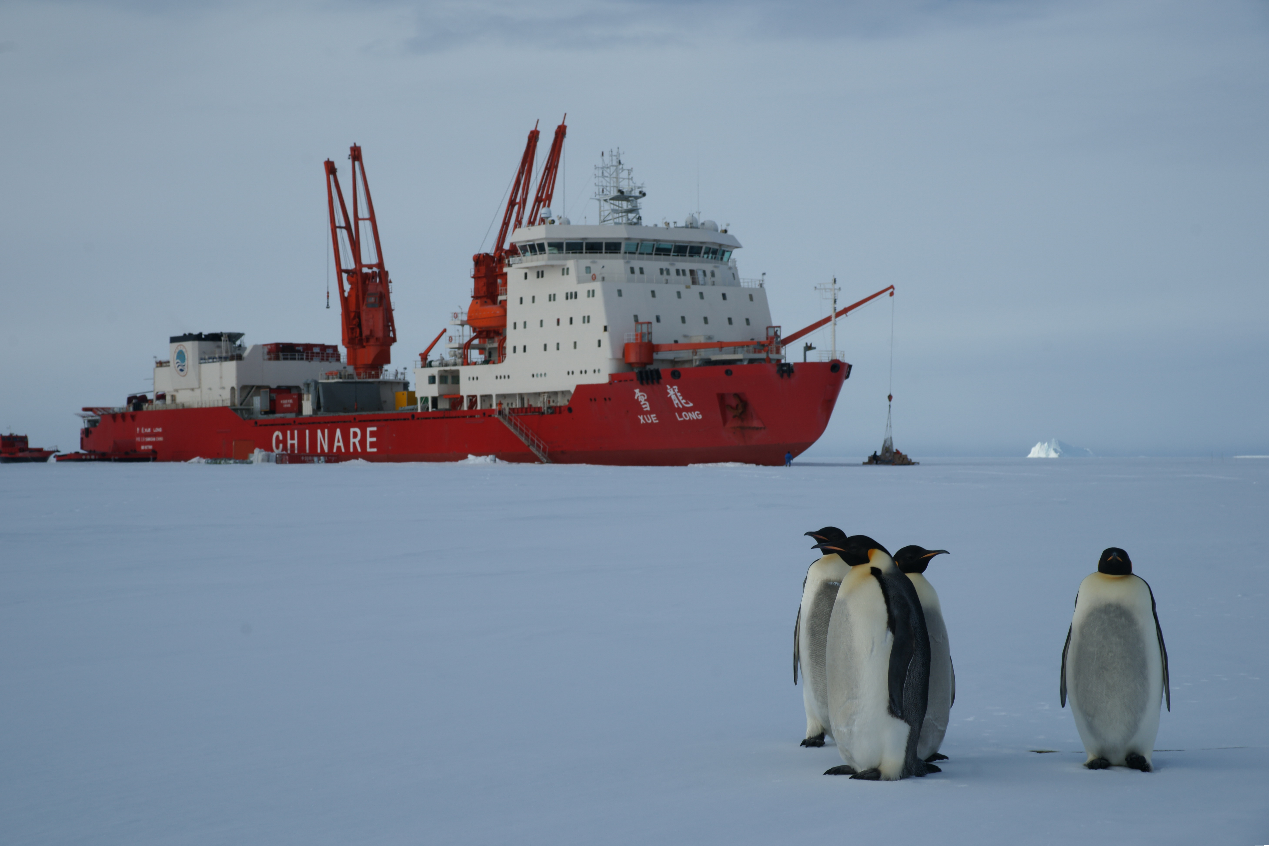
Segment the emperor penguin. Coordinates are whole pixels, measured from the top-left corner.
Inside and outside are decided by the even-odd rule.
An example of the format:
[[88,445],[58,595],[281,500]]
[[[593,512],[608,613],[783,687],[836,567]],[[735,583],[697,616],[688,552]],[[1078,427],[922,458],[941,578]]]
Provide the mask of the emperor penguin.
[[825,774],[872,780],[893,780],[940,771],[917,756],[918,740],[926,712],[930,671],[930,644],[920,600],[911,581],[900,571],[883,545],[868,537],[855,534],[844,542],[826,541],[817,545],[823,552],[835,552],[851,567],[839,587],[830,621],[826,650],[827,689],[830,729],[845,764],[828,769]]
[[914,585],[923,611],[930,643],[931,659],[927,710],[921,729],[917,753],[921,759],[928,762],[947,759],[939,751],[948,726],[951,708],[955,700],[955,678],[948,636],[937,593],[924,574],[929,562],[937,555],[948,554],[946,550],[927,550],[917,545],[909,545],[899,550],[894,556],[895,563]]
[[[799,667],[802,673],[803,693],[807,724],[806,734],[800,745],[806,747],[823,747],[826,735],[831,736],[827,697],[827,680],[825,670],[825,652],[830,618],[840,584],[850,568],[836,552],[828,552],[811,564],[804,580],[804,588],[795,626],[793,666],[794,684],[798,683]],[[848,537],[840,528],[829,526],[806,534],[819,542],[844,542]]]
[[1133,574],[1129,554],[1121,548],[1107,548],[1101,555],[1096,572],[1083,579],[1077,593],[1073,618],[1063,651],[1060,690],[1062,708],[1069,698],[1075,721],[1087,754],[1086,767],[1095,770],[1120,765],[1148,772],[1152,770],[1152,754],[1159,724],[1161,699],[1171,711],[1168,659],[1152,590],[1144,580]]

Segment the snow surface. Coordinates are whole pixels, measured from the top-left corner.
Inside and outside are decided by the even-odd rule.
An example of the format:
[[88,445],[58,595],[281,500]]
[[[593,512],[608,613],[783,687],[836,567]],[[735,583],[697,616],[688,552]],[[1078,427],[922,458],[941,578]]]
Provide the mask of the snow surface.
[[[1269,746],[1267,649],[1269,463],[1195,460],[923,461],[916,468],[797,463],[792,467],[621,468],[517,465],[6,465],[0,469],[0,839],[7,843],[179,844],[516,843],[569,844],[857,842],[876,837],[1001,844],[1070,842],[1269,843],[1269,771],[1258,755]],[[952,550],[926,573],[941,594],[959,682],[941,774],[891,784],[821,776],[840,760],[834,748],[802,750],[802,692],[792,684],[792,632],[803,576],[814,555],[803,532],[828,524],[872,535],[893,549],[909,543]],[[1172,712],[1162,714],[1155,773],[1086,770],[1072,715],[1058,706],[1059,662],[1077,586],[1109,545],[1124,546],[1154,590],[1172,664]]]
[[1083,457],[1093,457],[1093,453],[1089,449],[1073,446],[1057,439],[1053,439],[1047,442],[1038,442],[1029,453],[1028,458],[1060,458]]

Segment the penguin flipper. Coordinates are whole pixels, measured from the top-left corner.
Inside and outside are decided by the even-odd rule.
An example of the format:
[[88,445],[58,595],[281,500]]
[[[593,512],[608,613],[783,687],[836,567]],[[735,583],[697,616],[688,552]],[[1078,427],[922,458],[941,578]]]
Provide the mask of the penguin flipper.
[[951,673],[950,685],[951,689],[951,701],[949,707],[954,706],[956,695],[956,689],[954,665],[949,654],[949,665]]
[[1160,649],[1162,664],[1162,678],[1167,708],[1170,713],[1170,686],[1168,658],[1166,648],[1158,619],[1156,603],[1150,586],[1146,583],[1147,588],[1150,594],[1152,603],[1152,611],[1155,623],[1157,637]]
[[897,719],[904,720],[903,695],[909,668],[915,653],[915,634],[912,629],[908,609],[899,607],[906,604],[905,598],[891,587],[880,569],[873,567],[871,573],[879,583],[887,609],[887,626],[893,636],[888,672],[889,713]]
[[1061,707],[1065,707],[1067,695],[1067,691],[1066,670],[1068,654],[1072,636],[1073,623],[1068,629],[1068,635],[1063,650],[1061,668],[1060,691],[1060,699]]
[[798,675],[800,656],[799,642],[800,620],[801,607],[799,607],[795,623],[793,657],[793,676],[795,687],[798,682]]

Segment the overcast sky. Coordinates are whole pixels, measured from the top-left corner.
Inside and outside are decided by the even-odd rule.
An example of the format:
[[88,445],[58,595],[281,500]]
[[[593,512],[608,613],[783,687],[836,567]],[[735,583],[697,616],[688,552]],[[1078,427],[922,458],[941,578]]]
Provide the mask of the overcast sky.
[[[76,410],[149,389],[154,357],[167,357],[169,334],[241,330],[249,343],[339,341],[338,311],[326,309],[328,237],[322,163],[361,143],[395,292],[398,363],[409,364],[469,296],[471,255],[481,247],[535,119],[549,133],[567,111],[566,169],[554,203],[576,221],[593,216],[592,171],[601,151],[619,145],[646,189],[645,220],[679,220],[697,208],[739,237],[741,276],[766,274],[774,319],[790,334],[825,311],[815,287],[836,276],[847,302],[894,283],[894,413],[897,446],[921,455],[1024,455],[1036,441],[1057,437],[1104,455],[1269,453],[1269,5],[1263,2],[596,3],[166,3],[0,3],[0,134],[7,161],[0,173],[1,426],[66,450],[78,447]],[[865,308],[841,324],[838,343],[855,366],[819,454],[863,455],[881,445],[890,367],[891,303]]]

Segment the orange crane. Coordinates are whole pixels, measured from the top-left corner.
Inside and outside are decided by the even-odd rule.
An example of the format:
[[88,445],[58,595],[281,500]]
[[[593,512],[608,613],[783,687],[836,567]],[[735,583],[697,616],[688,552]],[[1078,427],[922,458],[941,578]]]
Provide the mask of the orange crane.
[[[473,281],[472,300],[467,313],[467,323],[475,332],[463,346],[462,363],[469,364],[471,346],[486,348],[486,360],[501,360],[505,354],[506,306],[500,298],[506,293],[508,259],[517,253],[514,246],[506,243],[507,236],[523,225],[532,175],[532,169],[540,133],[536,125],[529,135],[492,251],[473,255]],[[530,226],[540,224],[542,212],[548,208],[552,199],[566,131],[566,124],[563,120],[556,130],[552,145],[538,181],[538,187],[528,219]],[[492,341],[497,341],[496,358],[487,351]]]
[[[340,301],[343,343],[347,352],[347,363],[352,366],[358,378],[379,379],[385,366],[391,362],[391,346],[397,341],[390,295],[391,283],[383,261],[376,219],[365,173],[361,148],[354,144],[349,148],[352,173],[352,215],[348,212],[334,162],[327,158],[325,165],[330,223]],[[364,216],[360,196],[364,195]]]

